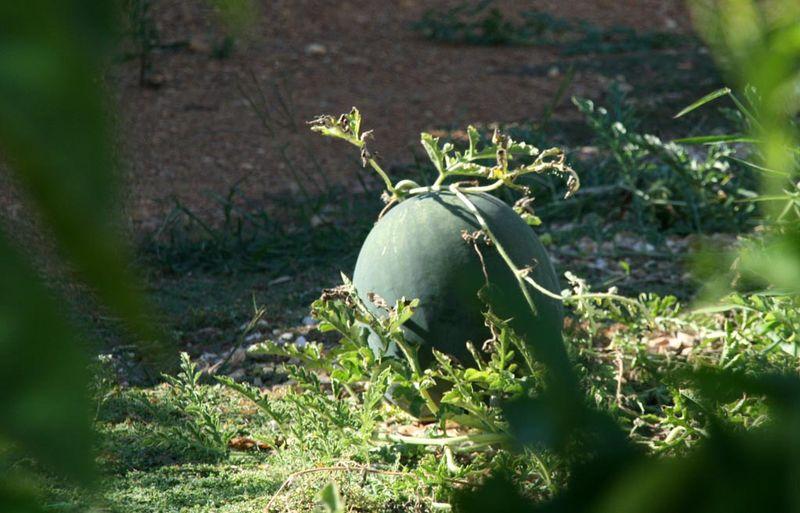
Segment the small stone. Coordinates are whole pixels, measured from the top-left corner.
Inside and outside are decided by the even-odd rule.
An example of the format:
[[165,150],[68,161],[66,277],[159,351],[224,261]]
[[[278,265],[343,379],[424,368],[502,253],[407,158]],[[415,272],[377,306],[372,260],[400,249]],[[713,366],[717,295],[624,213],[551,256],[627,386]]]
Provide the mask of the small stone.
[[302,319],[302,321],[303,325],[308,326],[314,326],[318,324],[316,320],[312,317],[311,316],[307,316]]
[[294,342],[295,346],[301,349],[304,348],[307,344],[307,339],[303,336],[299,336]]
[[310,43],[305,47],[305,51],[306,55],[311,56],[321,56],[327,54],[327,48],[325,45],[318,43]]
[[274,279],[269,282],[268,283],[269,286],[277,285],[291,281],[292,278],[289,276],[281,276],[279,277]]
[[290,332],[286,332],[282,334],[281,334],[279,338],[284,341],[291,341],[294,337],[294,335]]
[[188,45],[188,49],[192,52],[197,53],[210,53],[211,47],[207,41],[203,38],[198,36],[193,36],[189,41]]
[[245,348],[239,348],[234,351],[229,360],[229,364],[233,366],[237,366],[244,362],[247,356],[247,352]]
[[213,327],[207,327],[196,330],[192,334],[192,339],[197,342],[207,342],[216,338],[220,336],[222,332],[218,329]]
[[310,221],[311,227],[315,228],[323,224],[326,224],[327,222],[324,217],[315,214],[311,217]]
[[144,84],[146,86],[153,89],[157,89],[163,86],[168,80],[165,74],[159,73],[155,73],[150,75],[145,79]]
[[363,57],[346,55],[343,60],[346,64],[357,65],[369,65],[369,60]]
[[588,237],[582,237],[576,244],[577,248],[584,254],[593,254],[597,252],[597,248],[598,246],[596,242]]
[[263,338],[263,334],[261,332],[257,331],[246,336],[245,339],[246,342],[253,342]]

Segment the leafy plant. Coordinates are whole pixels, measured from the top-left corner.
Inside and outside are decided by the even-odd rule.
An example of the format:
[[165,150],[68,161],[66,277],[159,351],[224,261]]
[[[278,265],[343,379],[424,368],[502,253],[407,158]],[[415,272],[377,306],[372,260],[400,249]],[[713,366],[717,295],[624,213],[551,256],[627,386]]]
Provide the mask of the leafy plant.
[[473,179],[485,179],[490,181],[489,185],[479,186],[453,184],[463,193],[490,192],[505,186],[524,192],[530,191],[516,183],[520,177],[532,174],[555,174],[566,178],[569,196],[577,190],[580,184],[577,174],[566,164],[563,151],[556,147],[542,150],[524,142],[518,142],[497,131],[492,135],[491,144],[480,147],[481,136],[474,127],[467,127],[469,145],[464,151],[458,151],[452,143],[440,143],[440,138],[425,133],[421,133],[421,143],[439,175],[430,187],[424,187],[411,180],[402,180],[393,184],[386,173],[374,158],[367,145],[373,131],[361,131],[361,114],[354,107],[350,113],[342,114],[338,118],[328,115],[323,115],[310,122],[312,130],[327,136],[342,139],[359,148],[363,167],[369,166],[380,175],[386,188],[386,203],[391,204],[408,196],[439,190],[452,178]]
[[[753,171],[732,158],[736,151],[726,144],[710,145],[702,155],[678,143],[687,141],[665,142],[655,135],[638,133],[634,114],[630,109],[620,108],[609,110],[597,106],[590,100],[576,98],[572,100],[585,117],[599,147],[608,152],[607,161],[600,163],[604,172],[596,174],[603,181],[592,180],[583,192],[596,201],[605,196],[619,198],[614,202],[620,205],[619,215],[639,227],[652,226],[659,230],[668,230],[680,233],[739,230],[755,224],[755,209],[749,201],[755,196],[756,180]],[[624,99],[619,99],[614,105],[624,105]]]
[[199,384],[203,374],[197,370],[196,364],[192,362],[187,353],[181,353],[180,372],[175,376],[163,375],[170,388],[170,392],[180,413],[185,416],[185,421],[161,435],[163,443],[172,443],[176,440],[181,441],[191,448],[207,451],[211,454],[218,456],[226,454],[228,450],[228,445],[235,432],[232,428],[226,427],[220,417],[219,413],[213,406],[208,395],[208,389]]

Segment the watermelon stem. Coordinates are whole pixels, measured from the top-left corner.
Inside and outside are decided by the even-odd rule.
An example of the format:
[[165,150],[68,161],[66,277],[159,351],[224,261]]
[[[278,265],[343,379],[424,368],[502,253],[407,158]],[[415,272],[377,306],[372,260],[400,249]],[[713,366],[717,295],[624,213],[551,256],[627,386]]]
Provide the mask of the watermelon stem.
[[519,285],[525,299],[529,307],[535,315],[538,311],[529,290],[521,276],[520,271],[516,266],[489,227],[485,220],[475,206],[459,188],[459,183],[451,184],[449,189],[460,199],[474,216],[480,225],[497,249],[506,264],[512,271]]
[[617,294],[610,292],[590,292],[577,294],[561,295],[553,293],[538,283],[529,276],[530,268],[526,268],[517,271],[525,282],[529,284],[545,296],[558,300],[564,303],[573,303],[593,299],[605,299],[620,302],[635,308],[651,321],[653,320],[648,308],[639,301]]
[[[523,191],[527,196],[528,188],[515,183],[519,177],[529,174],[553,173],[567,177],[567,198],[576,192],[580,185],[578,174],[565,162],[565,155],[562,149],[554,147],[542,151],[526,142],[513,141],[510,137],[495,130],[490,145],[478,149],[480,135],[474,127],[468,126],[469,147],[465,152],[458,151],[450,141],[440,145],[440,138],[427,133],[421,133],[421,142],[439,174],[431,187],[421,187],[409,180],[402,180],[394,185],[388,175],[381,167],[367,147],[367,140],[372,139],[372,131],[361,132],[362,119],[359,111],[354,106],[349,113],[342,114],[338,118],[328,115],[322,115],[309,122],[312,130],[327,136],[342,139],[359,148],[363,167],[370,166],[383,180],[388,196],[386,200],[389,206],[410,196],[439,191],[447,178],[455,176],[476,179],[488,179],[493,181],[487,185],[461,188],[465,193],[491,192],[505,186]],[[509,169],[509,163],[517,157],[534,157],[533,163]],[[494,165],[486,165],[480,162],[495,159]]]
[[376,435],[377,441],[384,441],[414,445],[419,445],[449,447],[460,446],[466,444],[473,444],[482,446],[491,445],[502,445],[510,443],[513,441],[512,437],[505,433],[478,433],[449,437],[420,437],[397,434],[380,434]]
[[[422,376],[422,370],[417,357],[415,353],[402,337],[395,337],[394,341],[401,350],[407,360],[416,380]],[[439,411],[439,407],[425,388],[416,388],[424,400],[428,408],[433,415],[437,415]]]

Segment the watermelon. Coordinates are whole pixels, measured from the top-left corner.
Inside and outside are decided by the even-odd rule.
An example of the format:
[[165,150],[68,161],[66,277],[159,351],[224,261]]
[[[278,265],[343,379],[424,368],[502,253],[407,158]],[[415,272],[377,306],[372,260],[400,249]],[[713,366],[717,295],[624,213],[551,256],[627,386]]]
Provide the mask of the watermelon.
[[[469,340],[479,349],[491,335],[483,320],[486,306],[479,297],[479,291],[486,285],[484,296],[495,313],[505,319],[511,319],[511,326],[530,344],[561,344],[562,306],[560,302],[531,289],[537,313],[531,311],[512,273],[494,246],[479,240],[477,244],[484,263],[472,243],[465,241],[463,233],[471,234],[481,229],[475,217],[452,192],[428,192],[409,198],[393,208],[373,227],[360,250],[353,276],[353,283],[360,298],[375,315],[386,315],[385,311],[369,300],[372,292],[391,305],[401,298],[420,300],[420,306],[404,327],[406,338],[419,346],[419,361],[425,368],[433,361],[430,348],[434,348],[469,366],[473,362],[466,345]],[[504,202],[490,195],[481,193],[467,195],[518,268],[531,267],[531,277],[548,290],[559,293],[558,279],[544,248],[531,228]],[[375,351],[385,351],[374,339],[370,344]]]

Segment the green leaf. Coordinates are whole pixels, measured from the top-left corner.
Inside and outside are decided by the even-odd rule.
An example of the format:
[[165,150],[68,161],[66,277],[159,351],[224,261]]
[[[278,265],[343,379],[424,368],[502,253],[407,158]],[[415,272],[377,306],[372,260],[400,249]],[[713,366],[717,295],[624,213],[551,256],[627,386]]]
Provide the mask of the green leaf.
[[[150,325],[142,297],[133,286],[128,256],[121,230],[113,222],[119,219],[115,160],[110,139],[110,117],[100,78],[115,39],[115,2],[92,2],[77,0],[32,0],[28,2],[0,2],[0,23],[7,28],[0,37],[0,150],[60,250],[106,306],[126,320],[148,352],[162,346]],[[0,401],[5,407],[0,419],[0,439],[11,441],[62,476],[85,481],[91,474],[89,415],[85,396],[87,359],[80,348],[85,345],[64,320],[63,309],[41,282],[41,276],[0,236]]]
[[731,94],[731,89],[727,87],[723,87],[704,96],[683,109],[674,116],[675,119],[683,116],[688,113],[693,111],[702,106],[720,97]]
[[0,149],[13,164],[12,169],[53,235],[62,253],[97,294],[101,302],[126,321],[146,354],[154,359],[167,355],[162,338],[149,321],[152,316],[134,282],[129,263],[130,250],[118,225],[120,218],[117,167],[111,144],[112,127],[103,85],[98,79],[115,40],[115,2],[89,2],[78,0],[32,0],[28,2],[0,2],[0,19],[6,27],[15,27],[0,38]]
[[469,147],[467,157],[471,157],[477,151],[477,147],[480,140],[480,134],[477,129],[473,126],[469,124],[467,131],[469,142]]
[[0,417],[0,445],[13,440],[21,449],[61,475],[77,480],[87,480],[91,475],[92,461],[90,456],[92,439],[89,423],[89,406],[85,391],[87,382],[86,364],[88,360],[81,349],[82,344],[66,322],[50,292],[41,284],[35,271],[8,244],[0,233],[0,347],[0,403],[4,406]]
[[413,316],[415,310],[419,305],[419,300],[415,299],[410,301],[403,299],[396,302],[391,315],[390,328],[390,332],[398,329]]
[[572,101],[578,108],[581,113],[586,114],[593,113],[595,109],[593,101],[584,98],[576,97],[572,97]]
[[728,156],[727,158],[734,161],[766,174],[783,177],[788,177],[787,173],[774,169],[769,168],[732,156]]
[[329,482],[323,489],[320,494],[320,501],[326,513],[345,513],[345,505],[336,485],[334,482]]
[[542,225],[542,219],[537,216],[528,212],[524,212],[519,215],[527,224],[534,227]]
[[725,135],[715,135],[691,137],[673,140],[673,143],[680,144],[708,144],[731,143],[759,143],[757,139],[741,134],[727,134]]
[[439,138],[435,137],[428,133],[421,133],[421,143],[430,159],[439,173],[444,172],[444,153],[439,146]]

